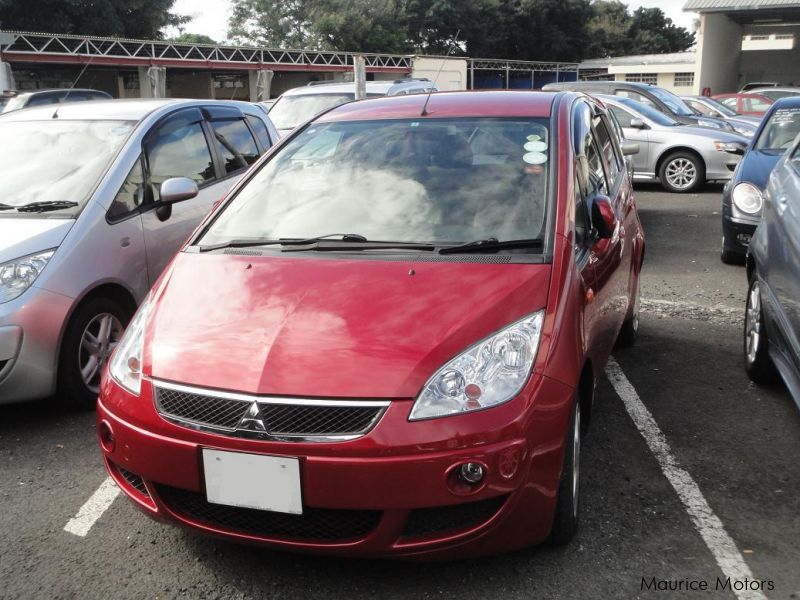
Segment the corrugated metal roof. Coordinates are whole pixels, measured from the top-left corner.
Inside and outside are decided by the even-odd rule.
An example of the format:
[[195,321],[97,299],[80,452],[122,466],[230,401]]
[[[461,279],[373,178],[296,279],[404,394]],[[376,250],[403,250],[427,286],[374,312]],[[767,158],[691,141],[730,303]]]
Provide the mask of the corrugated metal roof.
[[636,65],[684,64],[695,64],[696,60],[696,56],[695,52],[685,52],[681,53],[654,54],[644,55],[635,55],[605,58],[590,59],[580,63],[579,68],[583,69],[590,68],[607,68],[611,66]]
[[682,9],[686,11],[707,12],[728,11],[755,10],[769,8],[800,8],[800,2],[796,0],[688,0]]

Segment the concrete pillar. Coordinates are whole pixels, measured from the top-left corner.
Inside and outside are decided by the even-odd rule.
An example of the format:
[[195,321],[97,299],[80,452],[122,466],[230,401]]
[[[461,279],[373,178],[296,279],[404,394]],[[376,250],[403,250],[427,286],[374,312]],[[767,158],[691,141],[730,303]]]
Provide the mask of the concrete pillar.
[[366,97],[366,64],[364,56],[354,56],[354,78],[356,86],[355,95],[356,100],[362,99]]
[[274,75],[274,71],[267,69],[260,69],[249,73],[250,102],[262,102],[270,99],[272,82]]
[[0,93],[1,93],[7,90],[15,90],[16,87],[10,63],[0,62]]
[[166,97],[166,68],[153,66],[151,67],[138,67],[140,86],[140,97],[145,98],[162,98]]
[[739,79],[741,55],[742,27],[722,13],[702,13],[697,37],[696,68],[694,93],[699,94],[708,87],[712,94],[717,94],[737,91],[739,87]]
[[[427,78],[432,81],[436,80],[436,88],[441,91],[457,91],[467,89],[468,81],[468,63],[467,59],[456,57],[445,58],[441,57],[415,56],[412,61],[412,71],[411,76],[417,78]],[[472,73],[473,81],[470,87],[474,89],[474,72]]]

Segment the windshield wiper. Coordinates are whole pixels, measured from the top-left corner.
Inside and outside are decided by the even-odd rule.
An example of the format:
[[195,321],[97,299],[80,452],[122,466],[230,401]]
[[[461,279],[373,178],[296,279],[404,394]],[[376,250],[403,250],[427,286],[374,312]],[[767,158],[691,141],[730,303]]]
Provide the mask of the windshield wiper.
[[267,238],[255,239],[236,239],[216,244],[200,247],[200,252],[207,252],[227,248],[243,248],[273,245],[294,246],[302,246],[312,244],[320,240],[339,237],[339,241],[349,243],[363,243],[367,242],[367,238],[358,234],[341,234],[337,233],[307,238],[289,238],[271,239]]
[[360,250],[358,251],[369,250],[399,249],[425,251],[432,251],[436,249],[435,245],[430,243],[381,241],[366,241],[354,244],[342,245],[339,240],[319,240],[303,245],[298,242],[286,245],[286,247],[282,248],[282,252],[323,251]]
[[447,246],[439,249],[439,254],[450,254],[488,252],[497,252],[497,250],[523,248],[543,248],[543,240],[539,239],[525,239],[500,241],[496,238],[487,238],[485,239],[477,240],[454,246]]
[[60,210],[75,207],[79,205],[77,202],[67,201],[43,201],[41,202],[34,202],[16,207],[18,212],[42,212],[56,210]]

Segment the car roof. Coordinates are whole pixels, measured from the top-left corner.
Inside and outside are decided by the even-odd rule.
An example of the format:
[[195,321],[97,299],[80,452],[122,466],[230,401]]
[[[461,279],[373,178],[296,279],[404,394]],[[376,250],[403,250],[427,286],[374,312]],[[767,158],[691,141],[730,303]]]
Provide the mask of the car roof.
[[[284,96],[334,94],[339,93],[353,93],[355,90],[355,82],[334,82],[330,83],[315,83],[291,89],[283,93]],[[367,93],[388,95],[390,91],[399,90],[407,88],[429,88],[432,84],[428,79],[413,79],[412,78],[389,81],[374,81],[366,82],[366,89]]]
[[639,82],[597,80],[595,81],[585,81],[561,82],[548,84],[543,87],[544,90],[561,90],[591,88],[608,88],[615,87],[630,88],[645,89],[657,87],[650,84]]
[[[426,108],[426,116],[437,118],[482,116],[493,117],[550,117],[554,100],[559,94],[555,93],[526,91],[457,91],[432,93]],[[427,93],[401,96],[390,96],[356,101],[339,106],[325,113],[316,120],[320,122],[391,119],[424,118],[421,113],[427,99]]]
[[800,108],[800,96],[789,96],[776,100],[772,107],[770,107],[770,110],[777,110],[783,108]]
[[113,120],[140,121],[152,113],[162,109],[210,105],[222,105],[235,106],[245,111],[249,107],[249,112],[263,115],[263,111],[249,102],[222,100],[204,100],[156,99],[112,99],[87,102],[73,102],[56,105],[50,105],[9,112],[0,117],[1,121],[35,121],[50,120],[57,106],[59,120]]
[[796,87],[788,86],[761,86],[763,87],[752,88],[748,89],[748,92],[758,93],[760,90],[767,91],[785,91],[796,92],[800,93],[800,88]]
[[48,88],[43,89],[19,91],[12,97],[17,98],[24,98],[39,95],[47,95],[59,93],[67,94],[80,93],[90,93],[99,94],[110,98],[112,96],[105,91],[89,88],[75,88],[71,89],[67,88]]

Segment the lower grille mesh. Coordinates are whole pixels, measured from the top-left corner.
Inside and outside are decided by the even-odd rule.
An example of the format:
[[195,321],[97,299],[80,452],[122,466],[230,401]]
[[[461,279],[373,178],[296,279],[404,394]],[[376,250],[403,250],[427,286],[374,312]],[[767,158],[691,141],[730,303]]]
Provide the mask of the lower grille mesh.
[[175,513],[205,524],[233,532],[263,537],[292,539],[296,540],[349,541],[363,538],[376,528],[382,515],[382,511],[325,509],[304,507],[302,515],[296,515],[214,504],[208,502],[203,494],[162,485],[157,485],[157,492],[164,503]]
[[142,478],[139,476],[127,470],[115,465],[120,474],[129,484],[143,495],[149,498],[149,494]]
[[401,537],[418,537],[432,534],[458,530],[476,526],[488,520],[499,511],[506,499],[506,495],[479,501],[440,507],[435,507],[411,510]]

